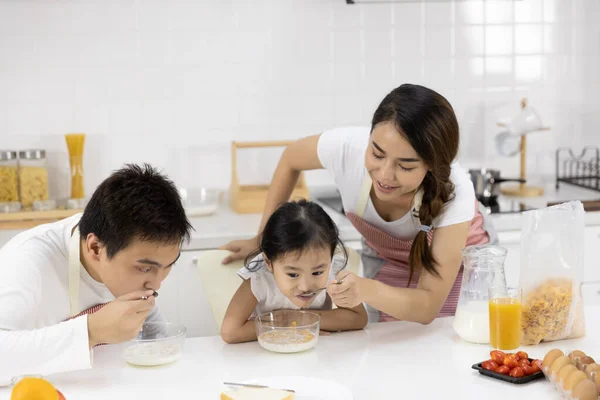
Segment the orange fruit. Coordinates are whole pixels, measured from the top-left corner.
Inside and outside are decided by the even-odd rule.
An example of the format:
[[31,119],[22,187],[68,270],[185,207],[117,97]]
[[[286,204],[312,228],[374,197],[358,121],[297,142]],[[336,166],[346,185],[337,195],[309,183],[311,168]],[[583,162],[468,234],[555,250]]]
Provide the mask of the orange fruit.
[[20,380],[13,388],[10,400],[58,400],[59,398],[57,390],[46,380],[39,378],[26,377]]

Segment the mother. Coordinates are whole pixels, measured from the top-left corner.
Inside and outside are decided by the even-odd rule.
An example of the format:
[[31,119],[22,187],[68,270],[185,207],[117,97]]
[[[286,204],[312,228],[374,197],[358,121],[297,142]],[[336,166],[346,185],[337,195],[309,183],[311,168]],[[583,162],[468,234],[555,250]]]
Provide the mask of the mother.
[[[342,270],[337,279],[345,278],[342,284],[328,286],[328,292],[339,307],[354,307],[362,302],[368,305],[370,321],[405,320],[428,324],[438,317],[454,315],[459,295],[462,277],[461,252],[466,245],[489,243],[490,235],[483,227],[483,220],[471,181],[455,160],[459,147],[459,126],[453,109],[445,98],[433,90],[417,85],[403,84],[385,97],[373,115],[371,128],[339,128],[299,140],[286,148],[275,172],[264,211],[261,227],[279,204],[288,200],[302,170],[326,169],[334,176],[348,218],[363,237],[362,259],[364,268],[364,278]],[[255,237],[249,240],[234,241],[222,247],[233,252],[223,263],[243,258],[259,244]]]

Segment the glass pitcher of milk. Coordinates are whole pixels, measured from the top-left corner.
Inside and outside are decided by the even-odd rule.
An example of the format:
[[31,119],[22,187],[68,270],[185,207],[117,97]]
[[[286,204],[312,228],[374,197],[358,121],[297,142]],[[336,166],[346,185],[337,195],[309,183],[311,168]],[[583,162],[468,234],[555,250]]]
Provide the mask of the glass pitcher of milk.
[[453,324],[454,329],[460,338],[471,343],[488,344],[490,339],[489,324],[489,287],[506,286],[506,281],[504,269],[504,265],[507,249],[499,246],[489,245],[467,246],[463,251],[463,274],[461,290]]

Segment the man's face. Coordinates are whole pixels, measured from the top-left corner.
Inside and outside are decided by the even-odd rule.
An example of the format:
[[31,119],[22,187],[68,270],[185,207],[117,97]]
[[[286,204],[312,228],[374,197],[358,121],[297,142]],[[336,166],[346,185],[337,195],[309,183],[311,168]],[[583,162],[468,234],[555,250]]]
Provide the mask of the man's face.
[[102,282],[112,293],[116,297],[135,291],[150,289],[159,291],[162,281],[166,278],[175,262],[179,257],[181,249],[180,243],[168,244],[134,240],[125,248],[115,254],[112,258],[108,258],[105,247],[101,246],[94,234],[90,234],[86,241],[87,251],[91,253],[91,257],[87,257],[86,261],[91,258],[94,270]]

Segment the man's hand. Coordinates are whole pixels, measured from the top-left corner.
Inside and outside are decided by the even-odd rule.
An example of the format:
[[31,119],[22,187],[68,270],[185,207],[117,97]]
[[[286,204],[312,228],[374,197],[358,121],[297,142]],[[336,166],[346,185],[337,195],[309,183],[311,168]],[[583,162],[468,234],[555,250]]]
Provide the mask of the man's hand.
[[120,343],[133,339],[138,335],[148,315],[156,303],[153,294],[153,290],[135,291],[134,292],[121,296],[108,304],[95,313],[88,315],[88,335],[90,348],[101,343],[113,344]]

